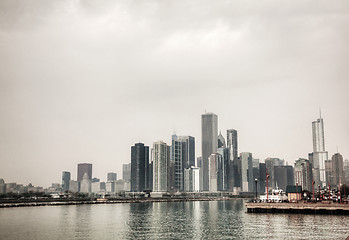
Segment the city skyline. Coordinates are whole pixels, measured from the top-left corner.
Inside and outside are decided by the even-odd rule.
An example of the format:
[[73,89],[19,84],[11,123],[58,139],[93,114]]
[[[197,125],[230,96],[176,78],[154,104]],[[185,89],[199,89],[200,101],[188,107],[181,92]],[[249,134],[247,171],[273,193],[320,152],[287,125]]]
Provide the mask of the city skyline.
[[130,146],[139,141],[150,147],[158,139],[170,144],[172,134],[194,136],[196,141],[195,147],[196,157],[201,155],[201,135],[200,116],[207,111],[218,115],[218,129],[226,139],[226,129],[236,129],[238,133],[238,153],[249,152],[262,161],[269,157],[283,159],[290,164],[300,158],[308,158],[308,153],[313,151],[312,122],[319,118],[320,106],[325,124],[325,144],[329,157],[338,151],[345,159],[349,159],[349,110],[346,104],[349,100],[349,83],[347,79],[349,31],[347,27],[349,4],[345,0],[334,3],[306,1],[301,3],[270,1],[266,3],[236,2],[160,2],[115,2],[95,3],[55,1],[46,1],[15,3],[5,0],[0,2],[2,28],[0,30],[0,61],[2,68],[0,75],[0,177],[10,182],[47,186],[54,182],[61,182],[61,171],[69,171],[72,179],[77,179],[76,164],[85,162],[93,164],[93,176],[105,180],[107,172],[115,172],[122,177],[122,164],[130,162]]

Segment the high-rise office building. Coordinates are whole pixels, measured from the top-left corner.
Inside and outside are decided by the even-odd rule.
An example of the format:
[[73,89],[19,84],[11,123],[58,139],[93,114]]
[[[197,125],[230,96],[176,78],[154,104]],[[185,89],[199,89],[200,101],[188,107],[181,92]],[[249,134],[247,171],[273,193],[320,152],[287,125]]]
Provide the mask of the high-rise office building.
[[286,191],[286,187],[290,185],[294,185],[294,171],[292,166],[291,166],[285,165],[287,166],[274,166],[274,177],[275,185],[276,185],[281,189],[285,191]]
[[333,184],[334,186],[333,182],[332,173],[333,175],[332,170],[332,161],[330,158],[329,160],[325,160],[325,168],[326,180],[327,184],[332,186]]
[[158,141],[160,142],[154,142],[153,145],[152,155],[153,167],[153,191],[156,192],[166,192],[169,190],[170,180],[169,176],[170,166],[170,148],[167,144],[162,141]]
[[64,171],[62,173],[62,190],[64,191],[68,191],[69,189],[69,183],[71,179],[71,175],[70,172]]
[[144,145],[143,143],[136,143],[135,145],[131,147],[131,191],[136,192],[141,192],[148,188],[149,188],[149,175],[148,177],[149,171],[149,147]]
[[230,162],[231,160],[230,169],[230,179],[229,188],[231,192],[235,186],[235,188],[240,188],[241,186],[241,162],[239,161],[238,154],[238,142],[237,131],[234,129],[228,129],[227,132],[227,147],[229,148],[230,154]]
[[201,119],[202,133],[202,161],[203,187],[203,191],[209,191],[209,158],[212,153],[216,153],[218,146],[218,116],[212,113],[206,113],[204,114],[203,114]]
[[343,164],[343,158],[341,154],[339,153],[337,153],[332,156],[332,174],[333,184],[336,186],[338,186],[343,183],[344,178],[344,174],[343,169],[344,171]]
[[87,173],[87,176],[90,181],[92,178],[92,164],[88,163],[80,163],[79,165],[78,163],[77,177],[77,181],[80,182],[81,182],[85,173]]
[[240,152],[241,166],[241,178],[242,186],[241,190],[244,192],[252,192],[253,188],[254,181],[253,176],[253,172],[252,153],[246,152],[242,152],[241,154]]
[[259,176],[258,180],[259,184],[257,183],[259,188],[258,191],[258,192],[262,193],[266,192],[266,164],[264,163],[259,163]]
[[131,163],[127,164],[123,164],[123,180],[127,182],[130,182],[131,180]]
[[284,165],[284,161],[283,159],[275,158],[267,158],[266,160],[265,158],[266,167],[266,171],[267,171],[269,176],[268,181],[268,185],[269,189],[274,189],[276,186],[275,175],[274,170],[274,166],[282,166]]
[[309,160],[300,158],[294,162],[294,176],[295,184],[302,187],[303,191],[304,190],[312,191],[312,183],[313,179],[312,172],[312,166]]
[[314,167],[313,174],[314,180],[316,185],[320,185],[323,187],[327,186],[326,180],[325,161],[328,160],[328,153],[325,149],[324,130],[324,123],[320,113],[320,118],[315,121],[312,122],[313,145],[313,169]]
[[230,157],[229,148],[222,147],[217,149],[217,153],[221,155],[222,157],[221,165],[217,168],[219,169],[218,174],[218,178],[217,176],[218,182],[218,191],[228,191],[229,189],[230,171]]
[[173,161],[174,167],[174,191],[184,191],[184,169],[189,168],[195,165],[195,138],[191,136],[182,136],[172,135],[171,158],[172,163]]
[[209,158],[209,170],[208,175],[209,173],[209,192],[217,192],[219,183],[218,182],[219,171],[221,171],[220,167],[222,164],[222,157],[220,154],[216,153],[212,153]]
[[251,191],[256,192],[256,188],[257,187],[257,190],[258,191],[260,191],[258,185],[259,183],[258,182],[260,178],[259,161],[259,159],[252,159],[253,175],[253,180],[257,179],[257,185],[258,186],[256,186],[256,184],[253,184],[253,190]]
[[107,181],[110,182],[118,180],[117,179],[117,173],[111,172],[109,173],[107,173]]

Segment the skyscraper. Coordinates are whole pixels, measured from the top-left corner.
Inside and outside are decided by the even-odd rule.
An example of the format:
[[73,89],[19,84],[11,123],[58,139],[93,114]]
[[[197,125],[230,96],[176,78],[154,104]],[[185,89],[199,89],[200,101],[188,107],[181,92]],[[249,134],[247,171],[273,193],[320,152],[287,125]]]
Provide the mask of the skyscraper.
[[209,158],[211,154],[216,152],[218,147],[218,116],[212,113],[206,113],[202,115],[202,150],[202,158],[203,166],[202,164],[203,184],[203,191],[209,191]]
[[131,180],[131,163],[127,164],[123,164],[123,180],[127,182],[130,182]]
[[341,185],[339,184],[343,182],[344,182],[343,162],[343,158],[341,154],[339,153],[337,153],[332,156],[332,174],[333,184],[337,186]]
[[221,166],[222,161],[222,157],[221,155],[217,153],[214,153],[210,155],[209,160],[209,192],[217,192],[218,190],[218,184],[219,186],[218,180],[219,170],[220,172],[219,166]]
[[219,153],[222,157],[221,166],[219,166],[218,177],[218,191],[228,191],[230,175],[230,156],[229,149],[224,147],[217,149],[217,153]]
[[167,144],[162,141],[158,141],[160,142],[154,142],[153,145],[152,155],[153,167],[153,191],[156,192],[164,192],[168,191],[169,184],[170,184],[169,178],[170,162],[170,148]]
[[325,161],[328,160],[328,153],[325,149],[324,130],[324,124],[320,113],[320,118],[315,121],[312,122],[313,145],[313,166],[314,170],[313,174],[314,180],[316,185],[320,185],[323,187],[327,186],[326,182]]
[[229,148],[230,154],[230,162],[231,160],[230,167],[230,175],[229,190],[233,190],[234,187],[239,188],[241,187],[241,162],[238,157],[238,146],[237,131],[234,129],[228,129],[227,132],[227,147]]
[[77,181],[80,182],[81,182],[85,173],[87,173],[87,176],[90,181],[92,178],[92,164],[88,163],[81,163],[79,164],[78,164]]
[[136,143],[135,145],[131,147],[131,191],[137,192],[141,192],[145,189],[149,187],[148,185],[149,179],[148,181],[148,177],[149,155],[149,147],[144,145],[143,143]]
[[309,160],[300,158],[294,162],[294,173],[295,183],[302,187],[302,189],[310,191],[312,191],[312,183],[313,179],[312,172],[312,166]]
[[[273,189],[274,187],[275,189],[276,185],[274,169],[275,166],[282,166],[284,165],[284,161],[283,159],[275,158],[267,158],[266,160],[265,158],[266,170],[267,171],[269,176],[268,181],[268,187]],[[283,190],[285,191],[284,188]]]
[[241,180],[242,186],[241,190],[244,192],[252,192],[253,188],[254,181],[253,176],[252,153],[246,152],[242,152],[241,154],[240,152],[241,166]]
[[70,172],[64,171],[62,173],[62,187],[63,191],[65,191],[69,190],[69,184],[71,176]]
[[184,191],[184,169],[189,168],[195,165],[195,138],[191,136],[182,136],[172,135],[171,157],[171,161],[174,165],[174,189],[177,191]]

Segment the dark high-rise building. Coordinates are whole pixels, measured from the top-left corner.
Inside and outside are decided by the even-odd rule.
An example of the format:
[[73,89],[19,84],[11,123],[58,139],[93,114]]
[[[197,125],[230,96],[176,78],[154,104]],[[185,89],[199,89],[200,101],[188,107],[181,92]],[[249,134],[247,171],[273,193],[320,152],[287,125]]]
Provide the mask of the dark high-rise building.
[[69,184],[71,177],[71,176],[70,172],[64,171],[62,173],[62,187],[63,191],[65,191],[69,190]]
[[[265,159],[265,160],[267,171],[269,176],[268,183],[270,189],[274,189],[276,187],[276,183],[274,179],[274,166],[282,166],[284,165],[284,161],[283,159],[275,158],[269,158]],[[284,189],[283,189],[284,191],[286,190]]]
[[203,191],[209,191],[210,189],[209,163],[209,158],[211,154],[216,153],[218,146],[218,116],[212,113],[204,113],[201,118],[202,122],[202,157],[202,165],[203,187]]
[[112,182],[117,180],[117,173],[111,172],[109,173],[107,173],[107,180],[108,182]]
[[337,186],[338,186],[343,182],[344,178],[344,174],[343,169],[344,171],[343,162],[343,158],[341,154],[339,153],[337,153],[332,156],[332,174],[333,184]]
[[294,176],[293,167],[291,166],[274,166],[274,176],[273,180],[275,181],[275,186],[277,185],[279,188],[285,191],[286,191],[286,187],[289,185],[294,185]]
[[149,185],[149,180],[148,175],[149,171],[148,166],[149,168],[149,147],[144,145],[143,143],[138,143],[131,147],[131,191],[137,192],[141,192],[146,189],[149,188],[148,183]]
[[264,163],[259,163],[259,179],[258,177],[259,184],[257,183],[259,187],[258,192],[263,193],[266,191],[266,164]]
[[88,179],[91,180],[92,180],[92,164],[88,163],[82,163],[78,164],[77,181],[80,182],[81,182],[85,173],[87,173]]

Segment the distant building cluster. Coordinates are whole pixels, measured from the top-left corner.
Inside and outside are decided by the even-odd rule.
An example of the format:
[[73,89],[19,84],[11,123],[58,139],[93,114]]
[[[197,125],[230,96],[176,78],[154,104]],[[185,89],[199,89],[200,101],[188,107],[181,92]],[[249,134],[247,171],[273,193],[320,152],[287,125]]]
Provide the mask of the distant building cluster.
[[323,188],[329,185],[336,189],[342,184],[349,184],[349,160],[343,161],[343,157],[338,153],[333,154],[332,159],[328,159],[328,154],[325,148],[323,119],[321,117],[312,123],[313,137],[313,152],[308,155],[309,159],[298,158],[293,165],[289,165],[281,158],[268,158],[261,162],[249,152],[242,152],[238,155],[238,135],[236,129],[227,129],[226,140],[220,131],[218,135],[218,118],[216,114],[206,113],[201,116],[202,140],[201,138],[202,155],[196,158],[195,153],[195,138],[191,136],[181,136],[173,135],[170,145],[162,141],[154,142],[151,148],[140,142],[131,147],[131,191],[138,192],[146,191],[161,192],[231,192],[236,194],[257,192],[264,193],[267,188],[272,189],[278,188],[286,190],[287,186],[300,186],[303,190],[312,191],[313,187],[319,187]]
[[328,158],[328,153],[325,149],[324,123],[321,117],[312,123],[313,151],[308,154],[308,159],[300,158],[293,165],[289,165],[281,158],[266,158],[263,163],[258,159],[254,158],[251,152],[242,152],[238,155],[238,135],[237,130],[233,129],[226,130],[226,140],[220,131],[218,134],[218,115],[211,113],[206,113],[201,115],[201,128],[202,132],[201,145],[202,149],[201,156],[196,157],[195,150],[195,138],[191,136],[182,136],[172,135],[171,141],[169,145],[163,141],[154,142],[151,148],[143,143],[135,143],[131,148],[131,162],[123,165],[123,174],[122,179],[118,179],[116,173],[107,173],[107,182],[102,182],[92,176],[92,163],[81,163],[77,165],[77,180],[72,180],[70,172],[62,171],[62,184],[54,184],[49,188],[35,187],[30,184],[26,186],[14,183],[6,183],[0,178],[0,194],[11,193],[43,192],[48,193],[80,193],[102,195],[114,195],[126,192],[156,192],[160,193],[169,192],[230,192],[234,194],[255,193],[253,192],[265,193],[267,188],[272,189],[279,188],[286,191],[287,186],[300,186],[302,190],[311,191],[329,186],[333,189],[338,188],[344,184],[349,184],[349,160],[344,160],[340,153],[333,154],[331,159]]

